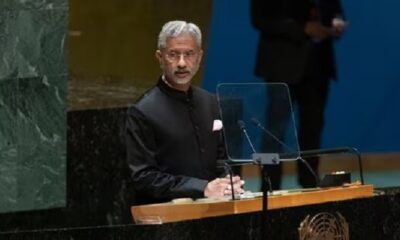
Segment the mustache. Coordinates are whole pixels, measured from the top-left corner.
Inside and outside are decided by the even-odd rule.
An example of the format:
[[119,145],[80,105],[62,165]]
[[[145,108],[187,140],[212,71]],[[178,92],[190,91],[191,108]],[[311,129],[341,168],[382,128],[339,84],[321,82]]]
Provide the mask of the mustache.
[[184,73],[190,73],[190,71],[186,70],[178,70],[174,72],[177,74]]

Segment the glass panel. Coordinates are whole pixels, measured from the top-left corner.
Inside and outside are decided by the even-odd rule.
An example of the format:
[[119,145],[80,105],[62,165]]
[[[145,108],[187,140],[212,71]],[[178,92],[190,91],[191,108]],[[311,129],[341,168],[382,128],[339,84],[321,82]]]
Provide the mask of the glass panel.
[[282,161],[297,159],[299,155],[299,148],[297,140],[296,128],[288,89],[285,84],[277,83],[228,83],[226,84],[220,84],[217,88],[217,94],[220,107],[220,112],[224,127],[224,132],[228,155],[230,159],[234,161],[252,159],[253,153],[278,153]]

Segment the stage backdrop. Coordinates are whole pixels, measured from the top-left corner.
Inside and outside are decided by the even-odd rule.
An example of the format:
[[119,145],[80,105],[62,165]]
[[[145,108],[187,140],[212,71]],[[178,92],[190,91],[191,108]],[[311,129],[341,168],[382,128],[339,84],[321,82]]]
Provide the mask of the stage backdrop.
[[[400,152],[400,111],[398,94],[400,89],[400,68],[398,59],[400,55],[400,26],[397,11],[400,7],[400,2],[389,0],[376,1],[370,0],[354,0],[350,1],[342,0],[347,20],[349,21],[349,29],[336,45],[336,50],[338,69],[338,81],[332,82],[330,96],[326,111],[326,125],[323,135],[323,147],[350,146],[356,147],[363,152]],[[215,91],[216,85],[223,82],[263,82],[255,77],[253,73],[258,36],[258,32],[251,26],[249,1],[218,0],[214,2],[207,56],[205,60],[205,69],[203,85],[208,90]]]

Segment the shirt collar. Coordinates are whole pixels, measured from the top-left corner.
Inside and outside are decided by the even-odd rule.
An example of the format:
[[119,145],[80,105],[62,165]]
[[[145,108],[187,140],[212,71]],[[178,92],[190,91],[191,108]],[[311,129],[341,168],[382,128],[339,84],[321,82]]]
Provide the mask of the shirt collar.
[[173,98],[183,101],[188,102],[192,100],[193,92],[192,87],[189,87],[188,91],[186,92],[178,90],[174,88],[167,82],[163,74],[159,79],[157,86],[159,87],[161,91]]

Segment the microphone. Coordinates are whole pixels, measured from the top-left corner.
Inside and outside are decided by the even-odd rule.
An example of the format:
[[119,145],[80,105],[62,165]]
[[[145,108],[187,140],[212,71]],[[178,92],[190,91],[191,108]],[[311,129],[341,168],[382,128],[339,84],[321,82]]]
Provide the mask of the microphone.
[[[251,120],[253,124],[254,124],[264,132],[286,148],[292,151],[291,153],[286,153],[280,154],[281,159],[282,158],[289,158],[294,156],[299,155],[303,157],[313,157],[325,154],[330,154],[345,153],[354,152],[358,151],[353,148],[348,147],[344,147],[325,149],[318,149],[306,150],[297,152],[287,145],[272,133],[263,126],[258,120],[258,119],[253,117]],[[242,124],[244,124],[242,120]]]
[[250,138],[246,130],[245,124],[244,121],[240,120],[237,121],[237,122],[240,128],[245,136],[247,141],[249,144],[251,148],[253,153],[256,153],[256,151],[252,142],[250,139]]
[[[239,126],[246,138],[246,139],[250,146],[253,152],[253,154],[257,155],[257,153],[251,140],[246,130],[245,124],[244,121],[240,120],[237,121],[237,122]],[[267,161],[263,161],[262,156],[263,158],[262,154],[261,154],[258,160],[253,160],[256,164],[261,165],[264,164],[262,163]],[[265,176],[267,182],[269,186],[269,189],[273,190],[272,189],[272,185],[269,177],[267,176]],[[272,161],[276,161],[274,158]],[[277,162],[279,162],[278,160]]]
[[351,148],[347,147],[340,147],[342,148],[337,148],[321,149],[317,149],[307,150],[296,152],[286,153],[280,154],[280,157],[283,158],[292,158],[299,155],[302,157],[314,157],[326,154],[330,154],[345,153],[353,152],[355,151]]
[[313,176],[315,180],[317,188],[318,187],[320,186],[320,178],[319,176],[305,159],[300,156],[296,159],[299,160],[306,166],[309,171]]
[[245,127],[245,123],[241,120],[238,120],[237,122],[241,130],[244,131],[242,130],[246,131]]
[[[262,193],[263,191],[262,198],[262,222],[261,226],[264,226],[266,223],[266,214],[268,207],[268,191],[269,189],[272,193],[272,184],[267,172],[267,168],[264,167],[263,160],[260,158],[256,159],[253,159],[253,163],[256,163],[259,167],[261,171],[262,181]],[[253,158],[257,153],[247,132],[245,127],[245,123],[241,120],[238,120],[237,122],[239,126],[246,138],[246,139],[250,146],[253,152]]]
[[250,138],[248,133],[247,132],[246,127],[244,121],[240,120],[237,121],[237,122],[240,128],[245,136],[247,141],[251,148],[253,153],[252,156],[252,162],[263,165],[275,165],[279,163],[279,157],[278,153],[257,153],[255,149],[254,145]]
[[358,161],[359,168],[361,181],[361,184],[364,185],[363,168],[362,164],[361,153],[356,148],[352,147],[340,147],[340,148],[320,149],[314,149],[310,150],[300,151],[300,159],[303,163],[307,163],[307,167],[311,170],[311,168],[308,164],[302,157],[312,157],[319,156],[325,154],[331,154],[348,153],[352,153],[356,154]]
[[233,172],[231,166],[226,162],[224,162],[224,166],[227,171],[228,171],[229,175],[230,184],[231,188],[231,196],[232,200],[235,200],[236,198],[234,191],[233,178]]
[[[231,188],[231,196],[232,200],[235,200],[236,198],[234,191],[233,178],[233,172],[231,167],[228,163],[224,161],[223,164],[224,164],[224,168],[228,171],[229,175],[230,182]],[[245,124],[242,120],[238,120],[237,123],[239,127],[244,134],[246,138],[247,142],[248,142],[254,154],[255,153],[256,153],[254,146],[251,141],[249,136],[246,130]]]
[[289,150],[293,151],[293,149],[286,144],[277,137],[263,126],[254,116],[251,120],[253,124],[254,124],[260,129],[264,132],[271,137],[280,144]]
[[[359,165],[361,180],[362,184],[364,184],[361,159],[360,154],[357,149],[348,147],[340,147],[342,148],[321,149],[314,149],[310,150],[300,151],[295,155],[301,155],[297,157],[297,160],[300,160],[314,176],[317,186],[320,186],[320,179],[319,177],[309,164],[304,158],[311,157],[315,157],[326,154],[330,154],[347,153],[355,152],[357,154]],[[281,154],[280,157],[285,158],[290,157],[288,158],[293,157],[294,153],[290,153],[286,154]]]
[[300,152],[301,156],[308,157],[316,156],[324,154],[330,154],[343,153],[347,153],[352,151],[352,149],[347,147],[342,147],[340,148],[320,149],[315,149],[302,151]]
[[301,152],[303,151],[295,151],[272,133],[268,130],[259,122],[257,118],[253,117],[251,120],[253,123],[265,133],[271,137],[276,141],[282,146],[291,151],[293,153],[289,153],[279,154],[279,158],[282,159],[294,159],[299,160],[307,167],[308,171],[312,174],[315,179],[317,187],[318,185],[319,187],[320,179],[318,175],[315,171],[314,171],[310,165],[303,157],[307,157],[314,156],[314,154],[318,152],[317,150],[312,150]]

